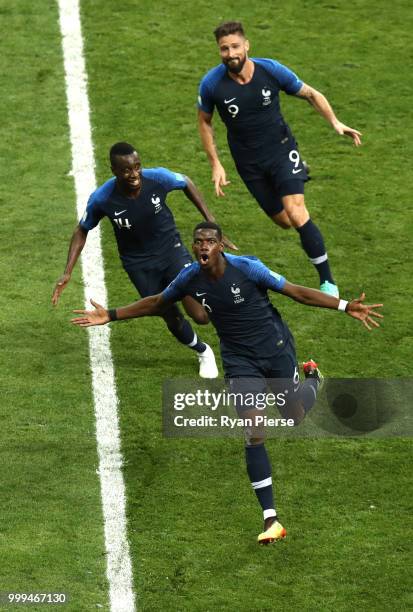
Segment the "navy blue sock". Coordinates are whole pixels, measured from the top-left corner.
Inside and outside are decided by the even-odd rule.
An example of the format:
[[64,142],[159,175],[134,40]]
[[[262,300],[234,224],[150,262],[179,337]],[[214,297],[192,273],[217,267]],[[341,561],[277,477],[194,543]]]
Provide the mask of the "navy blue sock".
[[193,330],[189,322],[182,316],[179,318],[177,317],[173,324],[168,323],[168,329],[174,336],[178,341],[192,349],[196,351],[201,353],[205,351],[206,345],[202,341],[198,339],[197,334]]
[[323,237],[319,229],[310,218],[305,224],[298,228],[296,228],[300,236],[302,247],[305,252],[317,270],[320,278],[320,284],[326,281],[335,284],[334,280],[332,276],[324,243]]
[[259,502],[264,512],[264,519],[268,518],[271,516],[276,516],[273,494],[271,471],[271,466],[264,443],[257,445],[245,447],[245,455],[248,475]]
[[300,384],[299,393],[300,400],[306,415],[313,406],[316,400],[318,388],[319,384],[316,379],[312,378],[308,378]]

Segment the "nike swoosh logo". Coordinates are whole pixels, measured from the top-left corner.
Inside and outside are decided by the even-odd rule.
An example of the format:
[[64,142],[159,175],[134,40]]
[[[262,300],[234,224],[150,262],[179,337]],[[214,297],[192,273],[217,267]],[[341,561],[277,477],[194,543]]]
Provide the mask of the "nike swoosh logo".
[[302,171],[302,169],[293,169],[292,172],[294,174],[296,174]]
[[201,293],[197,292],[196,291],[196,296],[199,297],[207,294],[206,293],[206,292]]
[[119,212],[115,212],[115,214],[114,212],[115,216],[118,216],[123,213],[127,211],[127,209],[123,210]]
[[227,104],[237,99],[236,98],[235,96],[234,98],[227,100],[224,99],[224,103]]

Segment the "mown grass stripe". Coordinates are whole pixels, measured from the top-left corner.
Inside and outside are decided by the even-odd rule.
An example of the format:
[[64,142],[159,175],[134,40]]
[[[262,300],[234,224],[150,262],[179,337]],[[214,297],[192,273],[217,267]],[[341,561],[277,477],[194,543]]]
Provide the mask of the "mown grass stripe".
[[[96,422],[96,433],[99,461],[99,471],[104,519],[105,542],[107,555],[107,575],[109,583],[111,611],[116,612],[129,612],[135,609],[130,555],[126,529],[126,499],[122,468],[117,407],[118,402],[110,344],[110,327],[89,330],[89,343]],[[62,39],[72,154],[72,168],[75,184],[78,216],[81,216],[88,196],[96,187],[94,154],[92,143],[87,85],[78,0],[58,0]],[[82,269],[86,306],[90,295],[104,305],[107,301],[100,233],[97,227],[90,235],[82,257]]]

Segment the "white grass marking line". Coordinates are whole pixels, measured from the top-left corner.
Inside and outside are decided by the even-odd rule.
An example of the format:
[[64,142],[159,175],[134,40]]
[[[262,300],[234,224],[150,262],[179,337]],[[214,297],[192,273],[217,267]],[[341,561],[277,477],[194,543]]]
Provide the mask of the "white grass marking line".
[[[118,403],[110,345],[110,330],[108,326],[89,329],[89,345],[96,423],[96,432],[103,513],[110,604],[112,612],[131,612],[135,610],[131,561],[126,532],[126,498],[122,469],[117,407]],[[88,196],[96,188],[95,167],[89,112],[89,106],[78,0],[58,0],[60,25],[62,40],[72,155],[78,218],[82,216]],[[93,297],[100,303],[107,304],[99,227],[90,233],[82,258],[82,270],[85,292],[85,304],[89,307],[88,298]]]

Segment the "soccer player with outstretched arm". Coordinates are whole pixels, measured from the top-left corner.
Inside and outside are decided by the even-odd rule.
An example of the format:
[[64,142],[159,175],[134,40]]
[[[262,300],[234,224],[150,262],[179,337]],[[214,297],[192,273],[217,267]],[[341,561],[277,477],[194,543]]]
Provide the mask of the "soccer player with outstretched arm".
[[[296,394],[297,401],[304,414],[310,410],[314,403],[322,380],[322,376],[316,363],[311,360],[303,364],[306,380],[298,386],[298,367],[292,334],[276,308],[269,301],[267,291],[271,290],[306,305],[339,310],[360,321],[368,329],[380,326],[376,319],[383,316],[374,310],[383,304],[364,305],[364,294],[352,301],[346,301],[313,289],[290,283],[282,276],[270,270],[258,258],[225,254],[221,228],[213,222],[202,222],[194,229],[193,250],[197,261],[181,271],[168,287],[160,293],[145,298],[126,306],[108,310],[91,300],[95,310],[74,310],[78,315],[71,322],[82,327],[105,324],[111,321],[156,315],[160,316],[176,302],[189,295],[198,302],[207,313],[219,336],[221,354],[225,375],[233,392],[246,392],[245,383],[253,381],[253,392],[265,391],[268,379],[288,379]],[[270,461],[266,451],[263,437],[247,433],[245,451],[247,470],[253,488],[263,511],[264,529],[258,536],[259,543],[266,544],[285,537],[286,531],[278,520],[274,502]]]

